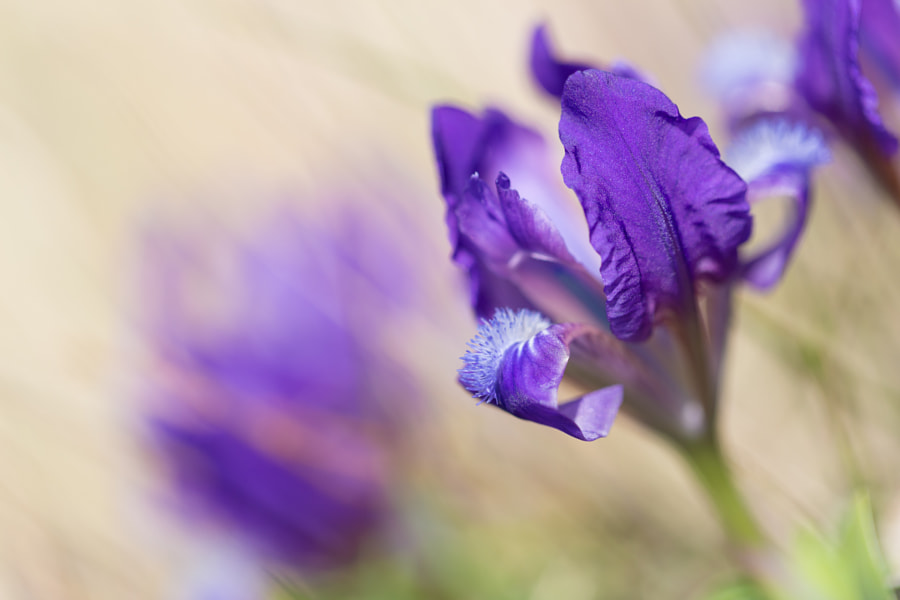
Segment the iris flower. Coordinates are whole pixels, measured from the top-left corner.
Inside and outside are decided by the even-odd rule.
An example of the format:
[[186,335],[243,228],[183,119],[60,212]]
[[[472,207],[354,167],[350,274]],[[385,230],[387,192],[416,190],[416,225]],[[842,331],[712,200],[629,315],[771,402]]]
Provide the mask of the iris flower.
[[725,106],[730,126],[737,133],[761,119],[788,121],[796,127],[804,127],[813,134],[839,138],[852,147],[886,190],[900,202],[900,182],[891,161],[898,148],[897,138],[886,126],[879,112],[876,91],[863,70],[863,59],[876,66],[891,80],[900,72],[900,14],[893,0],[803,0],[804,25],[793,46],[766,34],[738,33],[719,40],[710,51],[705,71],[707,82]]
[[[151,407],[151,434],[159,458],[178,492],[178,504],[189,516],[221,527],[264,560],[307,571],[341,567],[355,560],[388,516],[387,492],[390,474],[390,440],[398,434],[398,411],[391,411],[386,402],[413,396],[409,389],[397,389],[406,375],[377,348],[377,322],[368,311],[384,311],[387,302],[372,284],[402,290],[370,265],[373,245],[365,246],[359,230],[345,227],[337,232],[319,231],[281,213],[243,242],[227,235],[216,239],[158,229],[149,236],[146,259],[149,349],[153,366],[144,394]],[[389,250],[388,244],[374,243],[380,252]],[[360,302],[364,283],[368,302]]]
[[[539,27],[532,41],[531,66],[540,88],[560,101],[559,137],[564,151],[560,180],[550,151],[541,136],[493,108],[478,116],[455,106],[437,106],[432,113],[432,132],[454,261],[467,272],[473,308],[482,322],[460,369],[460,382],[473,396],[521,418],[552,427],[584,441],[606,436],[626,395],[625,409],[652,428],[676,440],[688,441],[710,435],[716,418],[719,374],[729,323],[732,286],[743,280],[768,288],[779,279],[802,229],[805,214],[760,252],[750,255],[739,252],[752,230],[747,182],[723,160],[702,119],[682,117],[675,104],[635,69],[621,64],[607,72],[556,59],[544,29]],[[795,190],[806,201],[809,169],[822,160],[823,140],[786,127],[767,129],[745,140],[734,158],[754,186]],[[561,405],[557,390],[565,375],[593,391]]]

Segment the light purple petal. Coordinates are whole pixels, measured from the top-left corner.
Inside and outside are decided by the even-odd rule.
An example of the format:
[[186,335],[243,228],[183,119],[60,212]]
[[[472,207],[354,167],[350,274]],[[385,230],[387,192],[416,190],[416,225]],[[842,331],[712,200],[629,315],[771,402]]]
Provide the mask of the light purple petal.
[[497,180],[497,191],[509,232],[521,249],[534,253],[541,254],[565,264],[574,265],[576,261],[569,252],[561,235],[544,211],[526,199],[521,197],[518,192],[510,187],[512,183],[502,171]]
[[[561,98],[567,78],[572,74],[581,70],[602,68],[601,67],[578,62],[567,62],[558,58],[550,42],[546,25],[541,25],[535,28],[532,39],[530,55],[530,66],[532,74],[535,80],[546,93],[557,98]],[[645,76],[636,68],[624,61],[619,60],[604,69],[621,76],[646,81]]]
[[679,310],[694,304],[694,284],[698,278],[725,280],[737,270],[737,247],[749,238],[752,226],[744,182],[719,159],[719,154],[701,118],[683,119],[675,106],[662,92],[645,83],[598,71],[583,71],[570,76],[563,95],[560,137],[566,151],[561,168],[565,182],[577,193],[587,218],[591,243],[602,258],[601,272],[607,296],[607,310],[612,332],[622,340],[639,341],[650,336],[656,312],[664,308]]
[[[752,115],[762,112],[784,111],[799,103],[794,85],[797,59],[794,42],[779,37],[768,31],[736,30],[720,35],[706,51],[703,61],[701,75],[704,86],[723,106],[728,122],[733,125]],[[802,109],[808,112],[808,108],[803,104]]]
[[808,217],[810,200],[809,177],[784,175],[782,178],[771,181],[767,186],[765,194],[783,194],[792,200],[792,211],[782,231],[773,242],[763,249],[746,258],[743,263],[742,276],[748,283],[760,290],[768,290],[775,286],[781,279],[805,227]]
[[573,338],[586,330],[584,326],[569,323],[553,325],[536,312],[499,309],[491,320],[483,322],[463,359],[465,364],[460,371],[460,383],[477,398],[493,404],[519,418],[554,428],[578,439],[592,441],[608,434],[622,401],[623,389],[618,385],[591,392],[560,407],[556,396],[569,358],[569,345]]
[[797,86],[812,108],[826,117],[853,144],[866,154],[873,145],[883,155],[888,156],[896,152],[898,145],[897,138],[885,128],[877,109],[878,101],[872,84],[862,75],[858,59],[860,8],[860,0],[804,0],[806,28],[799,41],[801,61],[797,79]]

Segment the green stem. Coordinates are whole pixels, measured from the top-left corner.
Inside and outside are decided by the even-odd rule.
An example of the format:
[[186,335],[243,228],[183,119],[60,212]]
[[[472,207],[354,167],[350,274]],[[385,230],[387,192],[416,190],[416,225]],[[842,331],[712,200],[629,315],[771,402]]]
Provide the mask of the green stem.
[[696,441],[682,444],[681,449],[685,458],[705,490],[714,507],[729,540],[737,550],[755,550],[765,545],[766,538],[734,482],[731,471],[725,460],[718,443],[714,437],[710,436]]
[[682,442],[677,445],[709,498],[728,539],[730,556],[736,567],[768,597],[783,598],[777,591],[786,576],[775,550],[771,545],[734,481],[731,470],[714,435],[710,434],[693,442]]

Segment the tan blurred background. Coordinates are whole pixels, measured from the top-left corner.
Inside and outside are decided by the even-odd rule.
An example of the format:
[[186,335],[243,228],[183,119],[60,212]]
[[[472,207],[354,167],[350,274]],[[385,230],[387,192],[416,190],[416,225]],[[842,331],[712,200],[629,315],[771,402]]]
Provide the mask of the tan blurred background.
[[[557,116],[529,82],[525,54],[532,25],[546,19],[561,50],[575,59],[626,59],[653,75],[686,115],[701,115],[720,133],[717,108],[698,86],[698,65],[706,45],[719,33],[738,26],[770,27],[787,36],[798,26],[798,8],[782,0],[739,2],[696,0],[456,2],[260,0],[54,1],[0,0],[0,499],[0,599],[176,598],[196,542],[165,515],[153,500],[155,483],[139,443],[139,408],[134,397],[134,235],[147,215],[188,213],[238,221],[270,195],[288,191],[314,217],[335,181],[358,192],[362,204],[372,183],[388,178],[432,261],[420,274],[441,318],[410,322],[409,336],[430,351],[414,353],[436,416],[424,436],[440,448],[415,464],[417,486],[466,519],[456,524],[500,577],[528,577],[530,598],[690,598],[722,565],[717,524],[677,458],[633,423],[621,418],[609,439],[585,445],[473,403],[452,383],[459,356],[474,328],[449,259],[428,133],[428,106],[448,99],[475,108],[493,102],[553,137]],[[853,432],[855,449],[874,488],[882,535],[900,573],[900,502],[898,489],[900,407],[899,220],[850,155],[841,152],[823,172],[810,229],[784,285],[772,296],[740,295],[738,332],[731,347],[725,409],[727,439],[742,484],[775,537],[787,541],[799,522],[829,523],[846,500],[850,484],[828,423],[825,401],[852,405],[837,414]]]

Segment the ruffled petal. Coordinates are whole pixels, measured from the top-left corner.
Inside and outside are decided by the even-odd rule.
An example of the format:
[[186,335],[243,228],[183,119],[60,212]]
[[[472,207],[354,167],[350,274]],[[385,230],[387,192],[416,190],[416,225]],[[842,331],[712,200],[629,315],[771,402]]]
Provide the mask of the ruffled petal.
[[801,64],[797,78],[797,86],[812,108],[829,119],[841,133],[864,152],[873,144],[885,157],[894,154],[898,147],[897,138],[885,128],[877,109],[878,101],[874,89],[868,79],[861,72],[858,58],[860,13],[860,0],[804,0],[806,28],[799,42]]
[[823,134],[802,124],[779,118],[767,118],[756,122],[739,135],[727,154],[729,165],[748,182],[751,201],[773,196],[784,196],[790,200],[792,210],[781,232],[765,248],[742,258],[742,276],[748,283],[761,290],[768,290],[780,281],[805,227],[810,205],[810,182],[812,169],[831,160]]
[[583,71],[570,76],[563,93],[560,138],[566,150],[561,169],[566,184],[576,192],[586,215],[592,245],[602,257],[601,272],[607,298],[607,311],[612,332],[622,340],[639,341],[649,337],[656,314],[662,307],[677,310],[694,305],[694,284],[699,277],[722,281],[730,277],[738,268],[737,247],[750,237],[752,225],[744,182],[722,162],[701,118],[684,119],[666,95],[648,84],[599,71]]
[[554,428],[580,440],[591,441],[608,435],[623,398],[623,387],[618,385],[593,391],[562,406],[558,405],[557,392],[570,356],[569,343],[586,330],[584,326],[570,323],[553,325],[536,312],[499,309],[491,320],[482,322],[476,337],[469,343],[469,350],[463,358],[464,366],[460,371],[460,383],[477,398],[495,405],[516,417]]

